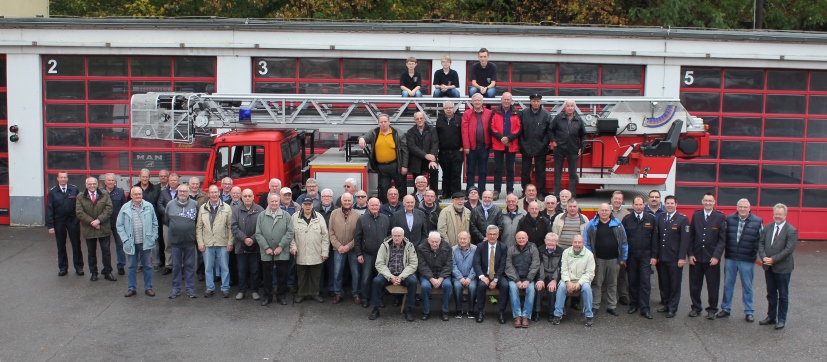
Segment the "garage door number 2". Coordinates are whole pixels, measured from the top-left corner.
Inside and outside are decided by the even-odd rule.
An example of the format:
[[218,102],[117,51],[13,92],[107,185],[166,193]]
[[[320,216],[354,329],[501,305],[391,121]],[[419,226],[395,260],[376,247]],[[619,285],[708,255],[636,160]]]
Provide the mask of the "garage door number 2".
[[57,74],[58,72],[56,68],[57,68],[57,62],[55,59],[51,59],[47,61],[47,64],[51,65],[47,72],[49,74]]

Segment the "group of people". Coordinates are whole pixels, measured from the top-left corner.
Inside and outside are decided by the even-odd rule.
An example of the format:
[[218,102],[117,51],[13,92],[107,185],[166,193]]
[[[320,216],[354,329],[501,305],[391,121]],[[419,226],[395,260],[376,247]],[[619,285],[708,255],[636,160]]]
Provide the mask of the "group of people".
[[[100,189],[95,178],[86,179],[84,192],[69,184],[67,173],[61,172],[49,194],[47,226],[57,236],[59,276],[68,274],[66,236],[72,241],[75,273],[83,276],[83,260],[80,252],[79,230],[87,242],[92,282],[98,278],[97,248],[101,248],[101,273],[106,280],[116,281],[111,264],[110,235],[115,235],[116,250],[128,257],[126,298],[137,294],[137,275],[142,268],[145,295],[154,296],[152,274],[166,264],[157,259],[168,252],[172,276],[170,300],[182,294],[195,299],[195,269],[203,268],[207,298],[215,296],[218,287],[224,298],[230,297],[230,254],[234,255],[238,285],[237,299],[244,299],[248,290],[264,307],[274,301],[286,305],[288,288],[293,287],[293,303],[309,300],[324,302],[320,289],[328,289],[335,305],[345,300],[344,277],[346,263],[351,275],[350,299],[365,308],[373,306],[369,319],[379,318],[388,284],[406,288],[405,319],[414,321],[412,308],[421,302],[423,321],[430,317],[433,290],[442,290],[441,320],[449,321],[450,301],[454,300],[454,318],[472,318],[482,324],[486,301],[498,301],[498,322],[506,324],[506,307],[510,302],[514,328],[524,328],[537,319],[545,299],[552,325],[562,322],[566,301],[584,314],[587,327],[604,304],[606,314],[618,316],[617,304],[629,304],[628,313],[650,318],[650,267],[657,267],[661,305],[658,311],[673,319],[678,309],[684,265],[689,264],[691,318],[707,311],[707,320],[731,316],[734,285],[740,276],[746,322],[753,322],[752,295],[753,266],[757,255],[765,271],[769,311],[759,324],[785,328],[788,307],[790,279],[798,231],[786,221],[787,207],[780,203],[773,208],[773,222],[766,225],[751,211],[748,199],[739,200],[736,213],[726,216],[715,208],[714,194],[703,195],[702,208],[689,217],[677,212],[677,198],[668,195],[661,204],[660,191],[650,191],[648,202],[641,195],[634,198],[631,211],[623,208],[624,196],[618,190],[591,220],[584,215],[568,189],[540,200],[535,185],[526,185],[523,199],[508,193],[504,210],[493,204],[493,191],[480,192],[476,186],[451,194],[451,205],[442,210],[424,176],[417,176],[412,194],[390,187],[386,192],[386,203],[368,196],[352,178],[345,181],[343,193],[336,200],[331,189],[318,190],[317,180],[308,179],[306,192],[296,198],[278,179],[269,180],[270,191],[257,196],[249,189],[239,190],[229,178],[203,192],[197,177],[181,185],[176,174],[167,174],[163,188],[148,182],[149,170],[141,170],[141,180],[127,194],[115,186],[115,175],[105,175],[106,186]],[[724,299],[718,309],[722,262],[724,266]],[[699,295],[706,280],[708,300],[705,310]],[[126,262],[117,257],[117,271],[123,276]],[[158,243],[161,228],[166,242],[162,250]],[[393,305],[402,304],[398,294]],[[161,195],[151,203],[153,193]]]

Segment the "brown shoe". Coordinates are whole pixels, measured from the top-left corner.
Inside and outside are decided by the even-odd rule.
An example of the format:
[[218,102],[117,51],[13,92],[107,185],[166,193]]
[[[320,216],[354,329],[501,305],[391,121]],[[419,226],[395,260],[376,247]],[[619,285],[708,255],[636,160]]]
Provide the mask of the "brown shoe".
[[148,296],[153,297],[155,296],[155,292],[151,289],[147,289],[146,291],[145,289],[145,294]]
[[522,317],[516,317],[513,324],[514,328],[521,328],[522,326]]
[[359,304],[361,303],[361,300],[359,296],[354,296],[353,298],[353,302],[358,305]]
[[130,297],[135,295],[136,293],[136,291],[134,290],[128,289],[124,295],[124,297]]
[[332,300],[333,305],[334,304],[338,304],[342,301],[342,297],[335,295]]
[[496,190],[494,190],[493,193],[493,200],[498,200],[499,198],[500,192]]
[[529,324],[529,319],[526,317],[522,317],[522,328],[528,328]]

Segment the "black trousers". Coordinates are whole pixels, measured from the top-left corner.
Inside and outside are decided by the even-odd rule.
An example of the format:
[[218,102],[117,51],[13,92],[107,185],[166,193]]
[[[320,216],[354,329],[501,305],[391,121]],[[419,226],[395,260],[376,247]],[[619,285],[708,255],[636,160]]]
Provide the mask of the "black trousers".
[[[504,279],[499,280],[496,287],[499,291],[498,302],[498,307],[499,313],[504,313],[506,309],[509,299],[509,289],[508,282]],[[477,294],[477,299],[476,304],[478,313],[484,310],[486,298],[486,293],[488,289],[488,285],[487,285],[478,279],[476,292]]]
[[278,260],[276,261],[262,261],[263,278],[264,284],[260,291],[263,296],[271,296],[273,269],[275,266],[276,277],[279,281],[276,292],[276,298],[281,299],[285,297],[287,289],[287,283],[281,281],[287,280],[287,272],[289,261],[287,260]]
[[701,292],[704,280],[706,278],[708,299],[708,306],[705,310],[712,313],[717,313],[718,307],[720,284],[721,275],[720,268],[720,263],[712,267],[709,263],[702,263],[696,262],[695,265],[689,265],[689,281],[690,297],[692,304],[692,308],[699,311],[702,310]]
[[397,166],[397,160],[389,163],[377,165],[378,183],[378,197],[382,204],[387,203],[387,192],[391,186],[391,182],[393,181],[401,196],[407,195],[407,187],[406,176],[400,173]]
[[683,269],[677,266],[677,261],[672,261],[670,262],[657,263],[658,269],[660,270],[664,280],[663,284],[664,290],[667,294],[666,305],[669,312],[676,312],[678,308],[681,294],[682,273]]
[[103,267],[101,271],[102,274],[108,274],[112,272],[110,248],[111,240],[110,236],[107,236],[99,238],[87,238],[86,240],[88,256],[89,273],[98,273],[97,256],[97,245],[100,245],[101,254]]
[[651,287],[650,278],[651,274],[650,257],[629,257],[626,262],[626,270],[628,278],[628,291],[630,306],[639,308],[641,313],[649,312],[650,308],[650,297]]
[[[541,197],[547,194],[546,183],[546,156],[544,153],[543,155],[533,156],[522,155],[521,182],[523,186],[523,193],[525,193],[525,186],[531,183],[536,186],[536,187]],[[532,183],[530,175],[533,167],[536,180]]]
[[559,194],[562,189],[562,172],[564,161],[566,161],[568,165],[569,177],[569,191],[574,195],[576,195],[577,170],[578,164],[578,155],[576,152],[572,153],[568,153],[556,147],[553,154],[554,160],[554,194],[559,196]]
[[71,244],[73,255],[73,264],[76,271],[82,271],[84,267],[82,252],[80,241],[80,231],[78,222],[66,223],[68,222],[63,222],[54,224],[54,229],[56,240],[59,270],[64,271],[68,271],[68,255],[66,245],[67,234]]
[[660,296],[661,304],[665,305],[668,298],[668,285],[665,284],[667,278],[663,276],[662,271],[660,267],[660,262],[656,268],[658,280],[659,292]]
[[[443,173],[442,185],[443,195],[452,195],[453,193],[463,191],[461,186],[462,178],[462,167],[464,156],[464,152],[457,150],[444,150],[440,149],[438,156],[438,160]],[[437,192],[437,197],[441,196]]]
[[[503,167],[505,167],[506,179],[506,194],[512,193],[514,188],[515,160],[516,153],[507,151],[497,151],[493,151],[495,159],[494,184],[494,191],[502,192]],[[502,165],[504,161],[506,165]]]

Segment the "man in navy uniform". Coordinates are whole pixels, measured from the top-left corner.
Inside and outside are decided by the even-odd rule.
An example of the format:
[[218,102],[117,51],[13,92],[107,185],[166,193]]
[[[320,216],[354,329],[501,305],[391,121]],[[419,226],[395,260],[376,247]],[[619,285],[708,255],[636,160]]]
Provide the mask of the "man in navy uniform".
[[665,305],[658,310],[658,312],[665,312],[667,318],[674,318],[680,301],[682,277],[682,268],[686,262],[685,258],[687,254],[690,242],[690,232],[689,219],[686,215],[676,212],[677,202],[675,196],[670,195],[665,198],[665,208],[666,212],[660,215],[657,220],[659,239],[659,259],[657,265],[664,280],[659,284],[663,288],[662,293],[666,295]]
[[650,297],[651,285],[650,281],[651,267],[657,265],[659,247],[658,240],[658,234],[654,215],[644,211],[645,205],[643,196],[636,196],[633,200],[633,212],[625,216],[621,222],[627,235],[628,255],[626,271],[628,276],[629,308],[628,314],[633,314],[639,311],[642,316],[648,319],[652,319],[650,312]]
[[[654,216],[656,225],[660,215],[666,212],[664,205],[661,201],[661,193],[657,190],[651,190],[648,194],[648,202],[645,207],[644,212]],[[660,297],[660,301],[662,305],[666,305],[666,301],[667,297],[665,293],[666,289],[663,284],[662,284],[665,278],[661,275],[660,268],[655,268],[657,272]]]
[[68,184],[68,172],[60,171],[57,176],[58,185],[48,191],[46,225],[50,234],[55,234],[58,253],[59,276],[65,276],[68,272],[68,256],[66,248],[66,238],[68,234],[73,253],[73,264],[77,275],[84,276],[84,265],[80,241],[79,221],[76,216],[76,200],[78,193],[78,188],[74,185]]
[[707,319],[712,320],[716,319],[717,308],[720,286],[720,261],[726,245],[726,216],[721,212],[714,209],[716,199],[712,193],[707,192],[702,199],[703,209],[693,212],[690,228],[689,269],[689,285],[692,308],[688,316],[696,317],[700,314],[702,309],[701,292],[704,280],[706,278],[708,300]]

